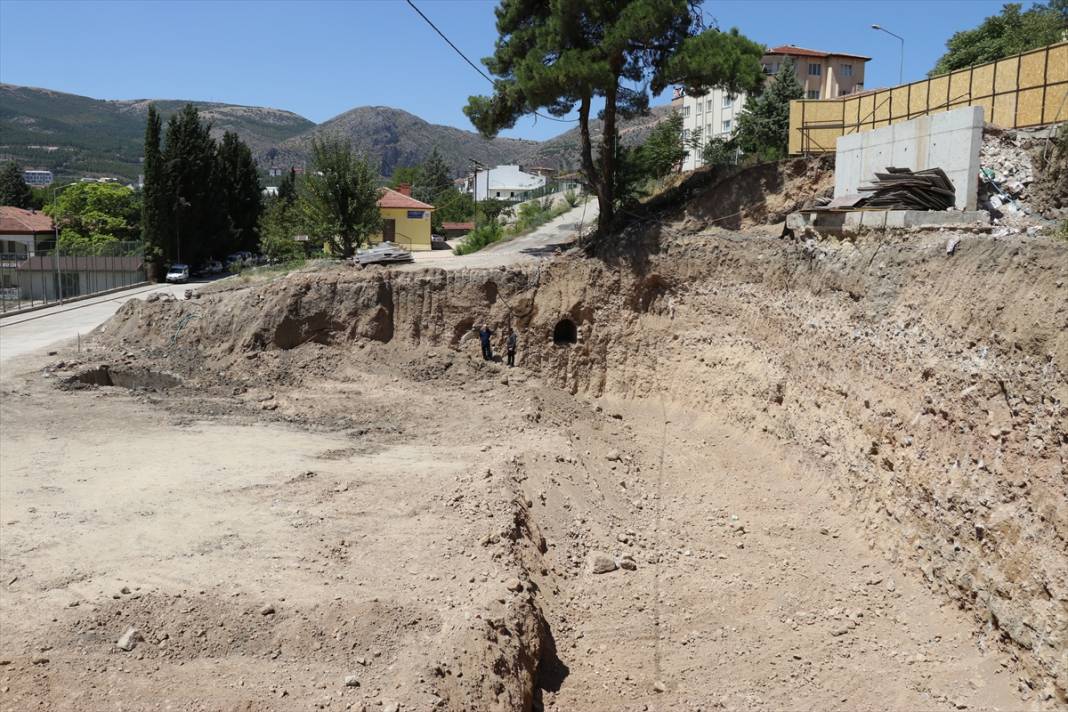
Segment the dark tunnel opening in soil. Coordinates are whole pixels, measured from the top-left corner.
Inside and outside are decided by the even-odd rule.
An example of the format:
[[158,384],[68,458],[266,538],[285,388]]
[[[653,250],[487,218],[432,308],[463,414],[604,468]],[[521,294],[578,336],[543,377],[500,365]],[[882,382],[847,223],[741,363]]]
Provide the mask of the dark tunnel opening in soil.
[[558,321],[554,329],[553,338],[554,343],[558,345],[571,345],[577,343],[577,328],[573,320],[564,318]]

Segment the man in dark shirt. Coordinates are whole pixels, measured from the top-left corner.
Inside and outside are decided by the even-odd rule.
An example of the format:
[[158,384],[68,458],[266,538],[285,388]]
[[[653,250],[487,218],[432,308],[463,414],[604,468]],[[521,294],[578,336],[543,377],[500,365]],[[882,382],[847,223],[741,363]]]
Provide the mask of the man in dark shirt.
[[486,324],[484,324],[479,332],[479,337],[481,345],[483,360],[492,360],[492,350],[490,340],[493,334],[493,333]]
[[511,328],[506,342],[507,360],[507,365],[510,367],[514,367],[515,363],[515,356],[517,348],[518,336],[514,328]]

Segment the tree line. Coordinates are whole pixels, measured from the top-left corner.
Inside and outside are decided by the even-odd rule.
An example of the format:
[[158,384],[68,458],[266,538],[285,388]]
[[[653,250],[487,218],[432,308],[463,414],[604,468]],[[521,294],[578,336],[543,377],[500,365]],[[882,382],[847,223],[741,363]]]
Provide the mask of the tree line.
[[150,105],[146,122],[141,231],[147,254],[152,260],[163,264],[178,262],[197,264],[241,250],[256,251],[259,243],[259,220],[263,208],[262,187],[255,162],[247,145],[234,132],[226,132],[218,143],[211,135],[211,125],[200,117],[196,108],[189,104],[168,119],[165,133],[159,112]]

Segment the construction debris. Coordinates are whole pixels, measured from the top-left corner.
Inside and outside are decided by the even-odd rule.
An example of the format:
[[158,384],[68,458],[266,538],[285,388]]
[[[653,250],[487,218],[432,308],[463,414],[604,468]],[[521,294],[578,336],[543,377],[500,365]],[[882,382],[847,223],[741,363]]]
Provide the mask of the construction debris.
[[914,172],[907,168],[887,167],[885,173],[875,173],[876,180],[872,184],[860,186],[859,190],[863,193],[871,193],[858,204],[867,207],[876,207],[900,210],[947,210],[955,205],[955,191],[952,183],[944,171],[940,168],[927,169]]

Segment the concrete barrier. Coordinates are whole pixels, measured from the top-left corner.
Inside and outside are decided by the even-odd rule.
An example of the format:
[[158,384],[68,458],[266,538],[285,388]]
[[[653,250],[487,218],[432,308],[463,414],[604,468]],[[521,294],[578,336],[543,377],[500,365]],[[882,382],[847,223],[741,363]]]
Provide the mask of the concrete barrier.
[[903,167],[915,170],[942,167],[955,187],[956,209],[974,211],[977,207],[979,156],[983,125],[983,107],[973,106],[925,116],[862,133],[842,136],[837,139],[835,173],[835,198],[857,193],[860,186],[873,180],[875,171],[883,172],[888,167]]

